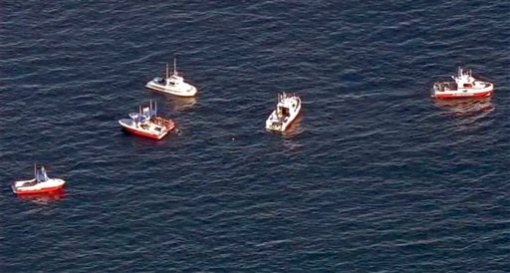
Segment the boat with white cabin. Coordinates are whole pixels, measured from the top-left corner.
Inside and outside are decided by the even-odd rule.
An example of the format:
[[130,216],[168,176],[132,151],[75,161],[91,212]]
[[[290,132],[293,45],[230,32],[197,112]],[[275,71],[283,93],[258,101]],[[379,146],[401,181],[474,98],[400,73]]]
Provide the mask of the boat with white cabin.
[[459,67],[457,75],[452,76],[453,81],[446,81],[436,82],[433,87],[432,92],[432,97],[439,99],[466,98],[477,98],[488,97],[492,95],[494,91],[494,84],[490,82],[473,76],[471,70],[465,70]]
[[63,179],[55,178],[49,178],[43,165],[38,168],[36,164],[34,167],[34,178],[29,180],[23,180],[14,182],[11,187],[14,193],[18,195],[35,195],[40,194],[51,193],[56,192],[63,189],[66,183]]
[[183,97],[191,97],[195,96],[197,92],[197,88],[189,83],[185,82],[183,77],[178,74],[176,67],[176,59],[174,59],[174,70],[172,75],[169,75],[169,71],[168,64],[166,66],[166,78],[156,77],[152,80],[147,83],[146,87],[153,90],[165,93]]
[[285,92],[278,94],[276,109],[272,112],[266,121],[266,130],[273,131],[284,132],[289,126],[296,118],[299,114],[301,109],[301,98],[294,94],[289,94]]
[[123,127],[123,129],[131,133],[136,135],[158,140],[162,139],[164,137],[171,131],[175,128],[174,122],[170,119],[166,119],[161,117],[157,115],[157,106],[156,102],[150,101],[145,105],[139,105],[139,113],[129,113],[130,118],[127,118],[119,120],[119,124]]

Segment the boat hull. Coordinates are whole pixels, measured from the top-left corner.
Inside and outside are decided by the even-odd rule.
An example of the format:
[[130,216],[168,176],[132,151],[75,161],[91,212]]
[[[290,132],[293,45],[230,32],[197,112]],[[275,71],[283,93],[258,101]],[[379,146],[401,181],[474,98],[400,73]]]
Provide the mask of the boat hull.
[[147,130],[143,130],[142,128],[138,128],[131,124],[130,125],[131,120],[120,120],[119,123],[125,131],[126,131],[132,134],[143,137],[158,140],[160,140],[166,136],[170,131],[171,130],[164,130],[159,133],[152,132]]
[[494,91],[494,86],[491,84],[489,87],[481,89],[469,89],[450,91],[443,91],[435,90],[434,88],[432,97],[438,99],[450,99],[473,98],[480,98],[489,97],[493,95]]
[[170,88],[164,85],[159,84],[153,81],[151,81],[146,84],[146,88],[156,91],[181,97],[193,97],[197,94],[197,89],[193,86],[189,84],[185,83],[185,84],[187,88],[186,89],[180,88]]
[[32,181],[18,181],[13,184],[12,187],[13,192],[18,195],[35,195],[53,193],[58,192],[64,189],[66,182],[61,179],[49,179],[49,181],[40,183],[33,186],[18,186],[18,184],[21,184]]

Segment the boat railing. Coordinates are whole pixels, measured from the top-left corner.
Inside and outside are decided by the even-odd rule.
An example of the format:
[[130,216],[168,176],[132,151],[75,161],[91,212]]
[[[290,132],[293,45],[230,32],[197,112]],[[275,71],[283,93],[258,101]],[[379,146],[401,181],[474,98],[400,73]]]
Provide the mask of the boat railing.
[[39,181],[35,179],[34,180],[28,181],[24,183],[23,184],[22,186],[24,187],[33,186],[39,183]]
[[173,122],[171,120],[165,119],[161,117],[155,116],[154,115],[151,119],[151,123],[152,121],[154,124],[166,127],[168,129],[172,128],[173,126]]

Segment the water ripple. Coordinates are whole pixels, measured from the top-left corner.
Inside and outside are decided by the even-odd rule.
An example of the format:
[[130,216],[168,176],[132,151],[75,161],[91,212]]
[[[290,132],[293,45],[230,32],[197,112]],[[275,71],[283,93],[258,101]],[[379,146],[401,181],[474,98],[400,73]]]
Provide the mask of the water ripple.
[[[374,2],[367,6],[350,0],[341,4],[324,1],[267,1],[233,4],[208,2],[164,3],[54,2],[50,3],[28,2],[4,3],[0,31],[0,84],[2,145],[0,151],[5,186],[0,195],[2,209],[2,272],[169,272],[504,272],[508,266],[508,168],[509,103],[510,25],[507,19],[508,1],[462,3],[458,1],[433,4],[425,1]],[[497,93],[493,99],[441,102],[430,100],[431,83],[454,72],[457,65],[467,65],[496,83]],[[140,101],[157,99],[161,114],[175,119],[179,129],[160,142],[136,138],[121,131],[115,121],[136,110]],[[28,178],[34,162],[46,164],[51,175],[65,178],[69,185],[64,195],[35,199],[15,199],[7,186],[14,180]],[[286,135],[270,134],[263,129],[264,121],[274,106],[277,91],[293,91],[303,97],[303,114]],[[164,73],[164,66],[177,56],[179,72],[200,89],[196,99],[179,99],[145,90],[145,82]]]

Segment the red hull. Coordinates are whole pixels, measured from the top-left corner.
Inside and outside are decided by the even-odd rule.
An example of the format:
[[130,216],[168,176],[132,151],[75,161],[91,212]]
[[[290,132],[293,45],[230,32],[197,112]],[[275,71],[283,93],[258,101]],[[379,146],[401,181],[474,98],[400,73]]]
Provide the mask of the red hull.
[[64,189],[64,185],[59,186],[51,187],[50,187],[38,190],[16,190],[16,194],[19,196],[23,195],[24,196],[31,195],[35,195],[53,193],[58,192]]
[[491,91],[482,92],[475,94],[473,94],[462,96],[457,95],[453,94],[436,94],[435,93],[434,98],[441,99],[453,99],[472,98],[479,98],[488,97],[492,95],[493,94],[493,90],[489,90]]
[[29,200],[38,203],[42,202],[45,203],[62,199],[65,197],[65,191],[66,190],[62,189],[57,191],[49,193],[36,194],[26,195],[17,195],[17,198],[24,200]]
[[166,136],[169,132],[170,130],[165,133],[166,134],[156,135],[152,134],[142,131],[137,130],[127,127],[123,127],[125,130],[133,134],[144,137],[152,139],[159,140]]

